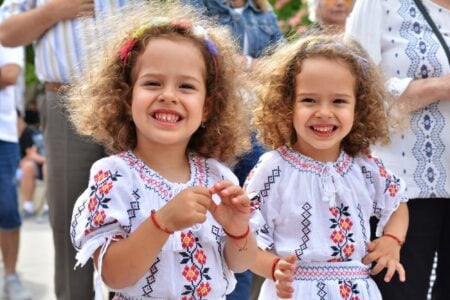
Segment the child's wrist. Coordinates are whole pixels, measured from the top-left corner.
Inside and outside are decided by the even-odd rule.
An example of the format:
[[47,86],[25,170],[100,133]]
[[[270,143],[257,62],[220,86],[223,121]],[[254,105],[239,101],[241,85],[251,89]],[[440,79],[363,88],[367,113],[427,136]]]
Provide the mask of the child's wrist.
[[157,219],[155,210],[151,210],[150,217],[155,227],[160,230],[170,235],[171,234],[175,233],[174,232],[168,228],[162,225],[161,224]]
[[245,232],[237,235],[229,233],[224,227],[223,229],[225,233],[229,238],[237,240],[247,238],[250,232],[250,227],[251,226],[247,225],[247,228]]
[[276,281],[275,276],[276,266],[281,259],[280,257],[277,257],[273,259],[272,263],[271,272],[272,280],[275,281]]
[[403,246],[404,242],[404,240],[400,239],[400,238],[393,234],[387,233],[383,233],[382,237],[388,237],[396,241],[400,247]]

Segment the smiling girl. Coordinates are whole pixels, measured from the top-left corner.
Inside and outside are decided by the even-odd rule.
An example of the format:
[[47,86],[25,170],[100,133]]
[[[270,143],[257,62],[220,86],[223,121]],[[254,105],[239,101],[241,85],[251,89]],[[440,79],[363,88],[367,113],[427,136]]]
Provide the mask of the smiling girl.
[[[370,153],[369,146],[377,141],[386,142],[388,138],[383,102],[385,92],[376,68],[359,45],[340,36],[310,36],[280,47],[262,62],[259,72],[262,82],[260,86],[261,99],[256,110],[254,120],[261,142],[274,150],[263,155],[247,180],[245,188],[252,200],[253,213],[251,223],[256,233],[259,250],[252,271],[267,278],[262,288],[259,299],[291,298],[296,299],[382,299],[377,287],[370,275],[387,268],[386,281],[390,280],[396,271],[404,282],[405,274],[399,259],[400,248],[404,241],[408,224],[407,200],[402,181],[385,169],[381,161]],[[369,218],[373,215],[379,216],[378,239],[370,243]]]
[[[114,154],[97,162],[92,166],[88,187],[76,202],[73,215],[71,235],[74,246],[78,251],[77,260],[82,266],[91,256],[102,281],[116,293],[115,299],[222,299],[233,290],[235,283],[233,271],[242,272],[249,268],[255,257],[256,243],[249,227],[250,201],[238,184],[236,176],[221,162],[230,163],[249,146],[249,138],[245,129],[240,94],[244,81],[240,77],[241,69],[235,65],[233,57],[238,53],[228,32],[221,28],[211,26],[190,9],[176,4],[162,4],[156,1],[126,8],[128,20],[117,20],[117,16],[110,17],[105,25],[109,26],[111,36],[106,37],[103,52],[90,60],[92,67],[69,91],[68,104],[72,120],[80,133],[91,137],[105,145]],[[97,281],[97,297],[101,296],[101,282]],[[110,25],[120,24],[119,28]]]

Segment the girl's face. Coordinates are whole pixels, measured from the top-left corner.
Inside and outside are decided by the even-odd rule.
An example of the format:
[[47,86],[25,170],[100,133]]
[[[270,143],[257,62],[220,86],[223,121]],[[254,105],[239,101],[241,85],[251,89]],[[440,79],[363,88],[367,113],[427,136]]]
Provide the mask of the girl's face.
[[301,70],[296,77],[296,97],[293,110],[293,123],[297,138],[297,142],[292,147],[299,152],[314,159],[325,162],[334,161],[339,157],[341,142],[351,130],[354,120],[356,99],[355,92],[355,78],[344,61],[317,57],[304,60],[301,66]]
[[134,72],[136,80],[133,87],[131,111],[133,120],[136,126],[137,136],[137,148],[142,150],[161,146],[173,146],[186,148],[191,137],[201,124],[205,117],[203,111],[206,94],[205,78],[207,73],[202,53],[192,41],[182,37],[173,38],[155,38],[149,42],[144,52],[138,57]]

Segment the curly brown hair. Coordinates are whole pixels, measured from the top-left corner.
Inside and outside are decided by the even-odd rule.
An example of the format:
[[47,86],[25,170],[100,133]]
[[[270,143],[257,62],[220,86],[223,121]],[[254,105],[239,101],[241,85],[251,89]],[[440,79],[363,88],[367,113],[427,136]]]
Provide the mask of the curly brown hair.
[[[208,119],[192,136],[186,151],[193,151],[207,158],[211,157],[225,162],[232,163],[249,148],[250,143],[244,102],[244,96],[241,91],[247,89],[247,81],[242,67],[238,65],[236,58],[239,51],[233,38],[226,28],[213,25],[192,8],[170,1],[163,3],[159,1],[149,1],[149,3],[133,4],[124,8],[118,13],[103,18],[95,29],[104,32],[100,50],[97,42],[93,50],[88,52],[86,72],[81,75],[67,91],[67,105],[72,123],[80,134],[89,136],[106,147],[112,153],[135,149],[137,143],[136,128],[130,114],[134,80],[133,71],[138,57],[145,49],[150,40],[162,37],[168,38],[183,37],[192,41],[200,50],[204,58],[207,72],[206,77],[206,97],[204,109]],[[161,17],[201,26],[206,30],[209,40],[213,42],[218,54],[213,54],[204,39],[193,33],[192,27],[178,26],[173,22],[166,24],[162,22],[151,24],[150,20],[156,20]],[[124,61],[118,56],[122,46],[138,30],[144,29]],[[215,55],[216,67],[212,55]]]
[[382,103],[390,96],[385,89],[380,71],[367,54],[357,42],[341,35],[316,35],[309,36],[281,45],[274,49],[273,54],[263,59],[259,65],[258,72],[260,79],[258,91],[260,100],[255,109],[253,123],[258,131],[258,136],[262,143],[270,148],[275,149],[285,144],[292,145],[298,140],[293,124],[293,111],[295,100],[296,75],[301,71],[302,62],[308,58],[321,57],[333,60],[341,60],[345,62],[356,80],[355,93],[356,97],[355,118],[353,126],[350,132],[344,139],[341,144],[344,151],[353,156],[369,150],[369,146],[377,142],[384,144],[389,142],[389,136],[386,112]]

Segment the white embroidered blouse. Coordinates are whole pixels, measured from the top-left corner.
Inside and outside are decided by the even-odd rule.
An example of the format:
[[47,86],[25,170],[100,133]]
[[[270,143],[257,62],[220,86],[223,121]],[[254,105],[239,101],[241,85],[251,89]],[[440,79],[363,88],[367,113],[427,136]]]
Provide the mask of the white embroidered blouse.
[[[442,46],[428,24],[415,5],[413,0],[357,0],[346,25],[346,34],[358,40],[384,72],[388,79],[387,85],[393,95],[398,96],[402,94],[412,80],[424,78],[444,76],[450,74],[450,66]],[[392,143],[386,146],[374,148],[374,152],[381,157],[387,167],[405,180],[409,198],[450,198],[450,99],[442,99],[414,112],[410,116],[410,127],[400,132],[394,132],[391,137]],[[440,6],[430,0],[421,0],[440,31],[447,44],[450,45],[450,10]]]
[[[248,177],[245,188],[252,200],[253,213],[251,220],[252,229],[256,232],[257,246],[281,257],[294,254],[298,257],[293,286],[295,290],[294,299],[351,299],[355,296],[365,299],[381,299],[378,289],[369,275],[369,266],[362,264],[361,260],[367,253],[366,245],[370,237],[369,218],[374,215],[380,218],[377,234],[381,234],[383,228],[400,203],[407,201],[403,182],[385,169],[381,161],[377,158],[369,155],[352,157],[342,151],[336,162],[323,163],[304,156],[286,145],[274,151],[265,153]],[[260,299],[277,299],[275,286],[272,280],[266,280],[260,294]]]
[[[125,238],[138,228],[150,215],[151,210],[157,210],[163,206],[182,190],[188,187],[199,186],[209,187],[224,178],[238,184],[236,176],[226,167],[214,159],[206,159],[193,154],[189,155],[191,177],[187,183],[176,183],[170,182],[151,169],[130,151],[102,159],[93,164],[88,187],[75,203],[70,232],[73,244],[78,251],[76,259],[79,265],[83,265],[100,246],[103,254],[111,241]],[[119,299],[222,299],[234,289],[235,283],[234,275],[227,267],[223,253],[225,237],[222,227],[208,214],[206,222],[174,233],[170,236],[153,265],[149,266],[147,273],[133,285],[116,291]],[[101,256],[97,267],[101,273]],[[96,290],[100,287],[97,281]]]

